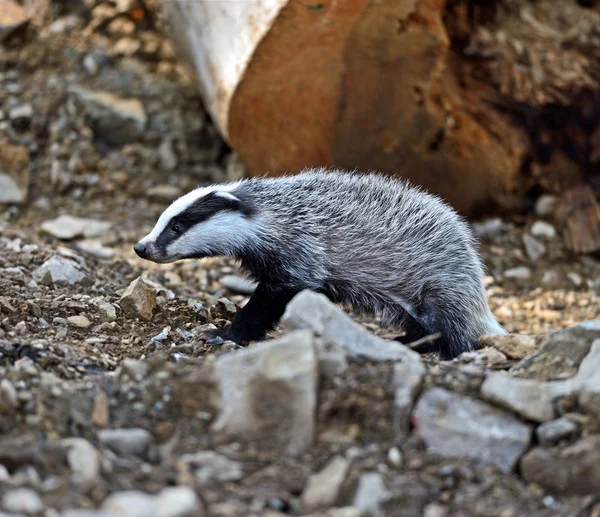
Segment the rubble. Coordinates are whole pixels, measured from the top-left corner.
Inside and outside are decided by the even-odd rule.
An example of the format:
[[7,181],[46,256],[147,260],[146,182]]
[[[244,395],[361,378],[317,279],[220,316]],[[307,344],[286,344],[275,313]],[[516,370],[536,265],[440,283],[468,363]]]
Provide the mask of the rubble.
[[78,263],[55,254],[33,272],[33,278],[38,282],[45,285],[65,284],[70,285],[80,284],[85,286],[93,283],[92,277],[83,270]]

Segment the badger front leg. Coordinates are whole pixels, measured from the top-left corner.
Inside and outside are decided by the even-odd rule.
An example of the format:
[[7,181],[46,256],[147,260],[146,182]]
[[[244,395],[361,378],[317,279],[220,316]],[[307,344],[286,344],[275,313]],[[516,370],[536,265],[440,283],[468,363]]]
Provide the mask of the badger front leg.
[[248,302],[236,315],[229,326],[206,333],[211,336],[218,336],[241,344],[264,339],[267,333],[275,328],[284,313],[287,304],[296,293],[279,287],[260,283]]

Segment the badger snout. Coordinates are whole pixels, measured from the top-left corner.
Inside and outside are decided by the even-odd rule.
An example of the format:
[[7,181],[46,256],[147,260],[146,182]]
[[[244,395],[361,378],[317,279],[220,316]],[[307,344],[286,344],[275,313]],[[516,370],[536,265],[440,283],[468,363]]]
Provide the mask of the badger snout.
[[141,241],[140,241],[133,248],[135,253],[141,258],[147,258],[147,246]]

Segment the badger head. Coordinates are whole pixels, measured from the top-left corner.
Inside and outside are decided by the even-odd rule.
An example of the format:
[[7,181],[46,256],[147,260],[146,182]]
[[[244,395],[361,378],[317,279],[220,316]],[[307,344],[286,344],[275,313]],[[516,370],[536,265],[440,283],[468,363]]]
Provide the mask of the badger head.
[[176,200],[162,213],[152,231],[134,246],[135,253],[142,258],[159,263],[166,263],[188,258],[200,258],[210,256],[235,256],[257,233],[256,222],[252,219],[252,209],[236,195],[235,190],[239,183],[227,185],[199,188]]

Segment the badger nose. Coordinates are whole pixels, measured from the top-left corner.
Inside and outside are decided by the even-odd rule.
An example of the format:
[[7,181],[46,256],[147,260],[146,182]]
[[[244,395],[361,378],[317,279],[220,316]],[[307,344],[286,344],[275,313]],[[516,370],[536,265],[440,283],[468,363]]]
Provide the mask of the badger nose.
[[144,258],[146,254],[146,245],[141,242],[138,242],[133,248],[135,252],[139,257]]

